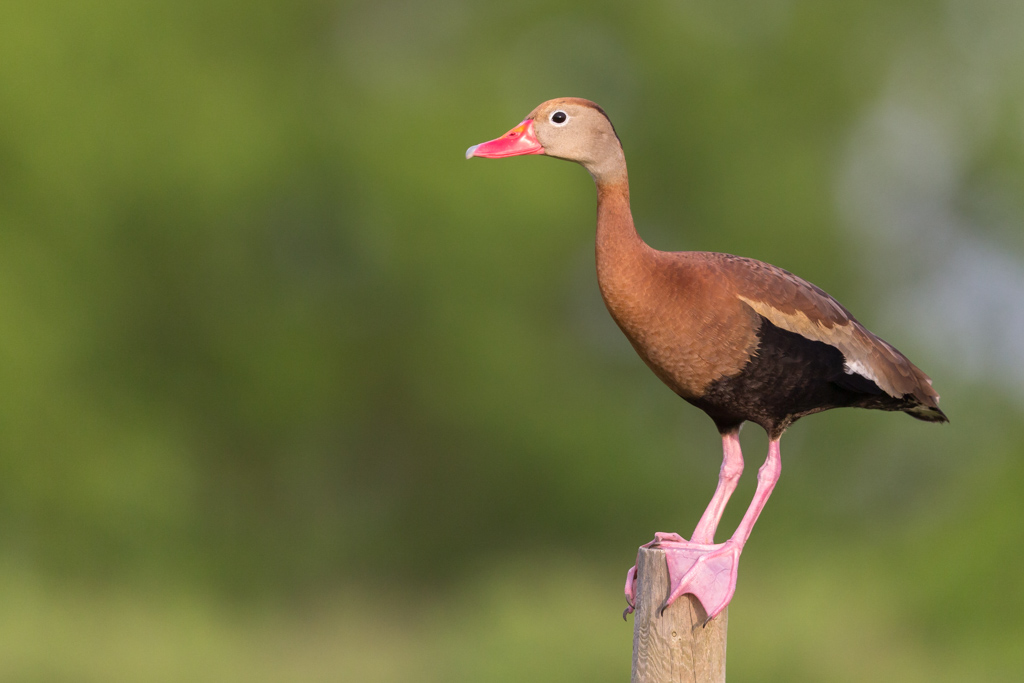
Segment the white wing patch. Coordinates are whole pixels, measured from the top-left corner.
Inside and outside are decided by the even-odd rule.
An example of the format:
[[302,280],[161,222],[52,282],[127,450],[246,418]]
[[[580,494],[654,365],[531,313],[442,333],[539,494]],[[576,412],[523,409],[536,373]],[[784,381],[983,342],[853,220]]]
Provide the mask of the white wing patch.
[[871,380],[877,385],[880,384],[879,379],[871,370],[869,367],[857,360],[850,361],[849,359],[845,359],[844,368],[844,372],[847,374],[856,374]]

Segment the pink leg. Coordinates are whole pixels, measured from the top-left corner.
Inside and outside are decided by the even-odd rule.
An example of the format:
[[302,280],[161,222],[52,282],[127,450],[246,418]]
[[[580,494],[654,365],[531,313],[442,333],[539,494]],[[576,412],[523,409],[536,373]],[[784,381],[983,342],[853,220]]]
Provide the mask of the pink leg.
[[714,535],[725,508],[738,483],[744,467],[738,431],[722,434],[723,444],[723,461],[720,471],[719,481],[713,497],[699,521],[691,538],[694,543],[710,544],[714,543]]
[[752,501],[730,541],[736,541],[742,547],[749,538],[751,531],[773,490],[781,474],[781,455],[779,439],[769,441],[769,452],[766,460],[758,472],[758,484]]
[[[686,540],[675,534],[657,533],[654,541],[646,545],[665,549],[670,579],[671,593],[662,608],[663,610],[681,595],[691,593],[699,599],[708,615],[708,620],[718,615],[728,604],[735,592],[739,557],[750,534],[781,473],[781,454],[778,440],[770,440],[768,458],[758,471],[758,484],[752,501],[733,536],[724,543],[716,545]],[[626,592],[631,606],[626,612],[631,611],[635,568],[627,575]],[[714,497],[709,510],[715,503]]]

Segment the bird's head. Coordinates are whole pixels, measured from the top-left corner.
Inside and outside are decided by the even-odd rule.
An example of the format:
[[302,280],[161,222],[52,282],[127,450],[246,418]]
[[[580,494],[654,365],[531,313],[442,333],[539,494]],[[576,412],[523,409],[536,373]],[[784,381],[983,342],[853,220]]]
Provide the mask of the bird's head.
[[470,147],[466,153],[466,157],[500,158],[519,155],[542,154],[580,163],[597,179],[610,179],[618,172],[625,173],[625,163],[620,143],[613,126],[604,111],[593,102],[578,98],[559,98],[542,103],[518,125],[499,138]]

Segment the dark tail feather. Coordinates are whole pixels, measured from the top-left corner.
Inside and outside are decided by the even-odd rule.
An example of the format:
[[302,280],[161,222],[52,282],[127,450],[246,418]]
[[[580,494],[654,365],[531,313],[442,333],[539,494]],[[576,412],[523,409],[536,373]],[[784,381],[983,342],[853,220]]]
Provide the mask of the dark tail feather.
[[947,423],[949,420],[942,410],[935,406],[929,406],[918,404],[905,409],[904,412],[917,419],[924,421],[938,423]]

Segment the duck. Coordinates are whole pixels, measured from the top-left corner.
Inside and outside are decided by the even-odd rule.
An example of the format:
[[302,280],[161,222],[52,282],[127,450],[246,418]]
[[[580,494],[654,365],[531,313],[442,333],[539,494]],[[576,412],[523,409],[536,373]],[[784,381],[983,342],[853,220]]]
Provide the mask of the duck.
[[[598,286],[608,312],[648,368],[679,397],[708,414],[721,435],[723,456],[716,490],[689,538],[661,531],[645,546],[664,549],[671,582],[661,612],[685,593],[697,597],[706,613],[706,623],[721,613],[735,596],[740,555],[781,474],[780,438],[800,418],[834,408],[850,407],[903,412],[923,422],[948,422],[931,379],[896,348],[865,328],[848,310],[820,288],[783,269],[757,260],[716,252],[662,251],[650,247],[639,237],[631,212],[627,167],[621,141],[605,110],[590,100],[570,97],[547,100],[501,137],[467,148],[466,158],[498,158],[540,154],[581,164],[592,175],[597,193],[596,264]],[[768,435],[768,455],[758,471],[754,496],[732,536],[716,544],[718,523],[745,467],[738,434],[746,421],[759,425]],[[636,566],[629,568],[624,589],[627,603],[623,618],[635,608]]]

